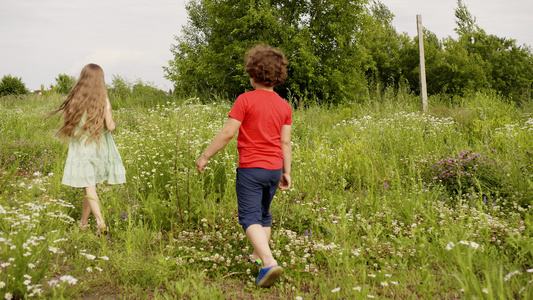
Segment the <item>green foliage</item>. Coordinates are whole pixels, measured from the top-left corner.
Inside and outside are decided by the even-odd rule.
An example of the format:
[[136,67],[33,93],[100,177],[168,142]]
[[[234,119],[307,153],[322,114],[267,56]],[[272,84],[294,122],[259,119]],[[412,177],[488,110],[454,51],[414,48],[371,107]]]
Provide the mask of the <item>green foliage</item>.
[[[285,52],[289,61],[289,75],[286,83],[276,88],[277,92],[295,105],[326,104],[340,104],[360,101],[371,91],[381,92],[389,87],[397,88],[402,85],[415,92],[420,94],[418,39],[411,39],[405,34],[398,34],[392,24],[394,15],[381,1],[335,1],[331,0],[267,1],[254,1],[236,0],[223,2],[210,0],[193,0],[188,3],[189,22],[171,50],[174,56],[165,69],[165,77],[174,82],[176,92],[180,95],[192,95],[201,96],[203,103],[212,102],[212,94],[232,98],[250,88],[243,64],[243,57],[251,46],[260,43],[266,43],[279,48]],[[487,34],[476,24],[476,20],[463,2],[459,0],[455,12],[458,40],[447,37],[441,40],[428,29],[424,29],[424,42],[428,91],[430,95],[456,95],[463,96],[476,91],[493,90],[517,103],[530,101],[533,82],[533,54],[529,46],[518,46],[514,40]]]
[[457,27],[454,29],[459,36],[467,35],[473,33],[477,27],[476,22],[476,18],[469,12],[467,7],[462,0],[457,0],[457,8],[455,9],[455,13],[456,23]]
[[10,75],[4,75],[0,83],[0,96],[15,95],[19,95],[28,93],[27,92],[26,87],[21,78],[13,77]]
[[[411,65],[407,62],[409,59],[409,51],[414,45],[405,34],[400,36],[392,25],[392,21],[394,16],[384,4],[376,0],[370,7],[370,13],[366,17],[366,26],[362,33],[360,44],[365,50],[363,54],[367,56],[364,67],[367,79],[373,84],[385,87],[393,87],[397,88],[399,83],[406,78],[407,73],[403,69],[410,70],[405,65]],[[412,52],[411,56],[415,59],[413,66],[417,66],[416,57],[416,53]]]
[[170,100],[166,93],[154,87],[149,83],[145,83],[140,80],[134,84],[119,75],[114,75],[112,81],[112,86],[108,90],[108,94],[110,99],[113,103],[114,108],[130,107],[134,106],[149,107],[153,107],[158,104],[163,104]]
[[175,83],[176,92],[184,94],[197,94],[210,96],[213,92],[231,97],[249,89],[249,81],[244,71],[243,60],[245,54],[254,44],[265,43],[277,47],[284,51],[289,61],[289,74],[287,82],[276,89],[283,96],[290,96],[310,103],[314,102],[341,103],[348,100],[354,100],[365,88],[365,80],[362,68],[366,57],[356,43],[359,34],[365,26],[364,9],[365,1],[332,0],[320,1],[252,1],[238,0],[226,2],[207,0],[190,1],[187,7],[189,14],[189,24],[185,27],[182,35],[172,49],[174,58],[165,69],[166,77]]
[[469,91],[478,91],[484,89],[492,89],[518,103],[522,101],[531,99],[531,90],[533,86],[533,54],[530,47],[517,45],[516,40],[503,38],[488,34],[476,24],[475,18],[468,10],[461,0],[458,0],[458,7],[455,11],[457,27],[456,32],[460,35],[457,41],[447,39],[445,43],[444,63],[443,70],[444,75],[440,82],[448,81],[446,85],[441,84],[443,92],[448,88],[450,92],[463,94]]
[[54,91],[60,94],[69,94],[70,92],[74,87],[76,83],[76,78],[73,76],[68,75],[64,74],[59,74],[57,78],[55,78],[56,82],[56,84],[53,88]]
[[108,89],[108,93],[110,97],[116,99],[125,100],[131,96],[132,94],[132,84],[129,82],[124,78],[118,75],[113,75],[112,83],[112,87]]
[[476,153],[470,150],[465,151],[460,151],[460,154],[456,156],[442,156],[439,158],[430,158],[431,161],[427,169],[424,170],[422,177],[426,182],[443,186],[449,194],[453,196],[470,193],[478,193],[486,197],[495,198],[504,187],[505,174],[501,171],[502,167],[484,153]]

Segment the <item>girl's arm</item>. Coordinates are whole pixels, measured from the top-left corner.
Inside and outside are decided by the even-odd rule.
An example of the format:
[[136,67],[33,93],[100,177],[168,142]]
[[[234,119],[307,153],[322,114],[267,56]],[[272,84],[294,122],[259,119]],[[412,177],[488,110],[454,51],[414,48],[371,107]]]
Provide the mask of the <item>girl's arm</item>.
[[282,176],[280,182],[277,186],[282,190],[288,190],[291,185],[291,179],[290,175],[291,171],[292,149],[291,142],[291,125],[283,125],[281,132],[281,144],[283,152],[283,167]]
[[239,121],[230,117],[229,119],[223,128],[217,135],[211,143],[197,161],[196,166],[200,173],[204,173],[205,169],[205,166],[211,157],[225,147],[238,131],[242,122]]
[[109,99],[107,99],[107,107],[105,115],[105,124],[108,130],[112,132],[116,127],[116,125],[113,118],[111,107],[109,101]]

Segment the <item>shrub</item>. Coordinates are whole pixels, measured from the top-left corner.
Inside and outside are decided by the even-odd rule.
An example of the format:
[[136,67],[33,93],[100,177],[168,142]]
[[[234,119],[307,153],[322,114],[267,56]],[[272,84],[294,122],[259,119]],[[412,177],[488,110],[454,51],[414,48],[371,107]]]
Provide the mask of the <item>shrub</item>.
[[26,94],[27,92],[25,84],[23,83],[21,78],[13,77],[10,75],[4,75],[0,83],[0,96],[15,95]]
[[422,172],[422,177],[426,182],[433,183],[442,185],[450,195],[459,195],[467,193],[476,192],[486,196],[490,195],[492,196],[500,190],[504,184],[502,173],[497,171],[502,169],[496,161],[489,159],[485,152],[477,153],[471,150],[466,151],[461,151],[457,157],[442,156],[438,159],[431,157],[428,161],[428,165]]
[[74,76],[72,76],[64,74],[59,74],[57,78],[55,79],[57,84],[54,86],[53,90],[60,94],[69,94],[72,89],[75,86],[76,80]]

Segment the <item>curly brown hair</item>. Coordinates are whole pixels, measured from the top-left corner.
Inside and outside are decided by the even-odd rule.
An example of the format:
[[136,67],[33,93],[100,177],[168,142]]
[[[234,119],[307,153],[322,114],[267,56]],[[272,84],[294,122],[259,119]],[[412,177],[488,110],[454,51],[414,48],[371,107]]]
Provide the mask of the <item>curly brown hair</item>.
[[263,44],[254,46],[246,55],[245,60],[245,71],[254,81],[269,87],[273,87],[278,85],[284,83],[287,76],[287,68],[288,62],[283,52],[271,46]]

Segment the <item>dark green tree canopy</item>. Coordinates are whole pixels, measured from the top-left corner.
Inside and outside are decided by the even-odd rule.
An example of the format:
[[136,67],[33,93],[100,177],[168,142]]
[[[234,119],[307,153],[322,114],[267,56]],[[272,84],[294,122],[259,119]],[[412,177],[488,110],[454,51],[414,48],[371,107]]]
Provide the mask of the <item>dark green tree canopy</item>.
[[177,44],[172,47],[174,58],[165,69],[167,78],[175,83],[176,92],[193,93],[223,93],[229,96],[234,96],[250,88],[248,79],[244,71],[243,61],[245,53],[255,44],[266,43],[284,51],[289,61],[289,77],[284,85],[277,87],[277,91],[285,96],[294,96],[300,99],[309,99],[336,102],[355,98],[357,94],[363,91],[366,85],[363,67],[367,58],[358,43],[366,21],[366,0],[299,0],[293,1],[269,0],[231,0],[227,1],[205,0],[193,0],[188,3],[189,23],[184,29],[182,36],[176,38]]
[[25,84],[23,83],[21,78],[14,77],[10,75],[4,75],[0,83],[0,96],[26,94],[27,90]]
[[[174,57],[164,69],[166,78],[174,82],[176,93],[209,97],[214,93],[232,98],[251,88],[244,70],[244,55],[254,44],[265,43],[283,50],[289,61],[287,81],[275,90],[284,97],[299,103],[327,103],[336,104],[364,99],[370,90],[377,90],[389,87],[405,86],[415,93],[419,93],[419,76],[418,39],[399,34],[392,25],[394,15],[380,0],[295,0],[291,1],[273,0],[191,0],[187,5],[189,21],[171,49]],[[530,99],[533,79],[533,55],[529,46],[518,46],[515,40],[489,35],[477,25],[475,19],[462,0],[458,0],[455,12],[457,40],[447,36],[441,40],[428,29],[424,29],[424,41],[428,90],[430,94],[461,94],[490,88],[516,102]]]

